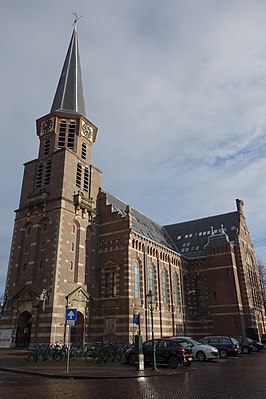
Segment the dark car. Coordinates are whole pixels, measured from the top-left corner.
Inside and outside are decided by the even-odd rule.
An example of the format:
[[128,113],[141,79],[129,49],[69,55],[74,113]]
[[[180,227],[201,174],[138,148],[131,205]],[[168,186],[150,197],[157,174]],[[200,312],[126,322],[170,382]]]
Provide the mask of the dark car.
[[264,347],[263,343],[260,342],[249,338],[249,339],[252,343],[254,348],[254,351],[257,352],[264,349]]
[[240,346],[238,342],[235,338],[228,336],[207,336],[201,339],[200,338],[200,342],[211,345],[217,348],[219,352],[221,358],[225,358],[228,356],[236,356],[240,354]]
[[[190,366],[193,359],[191,347],[188,343],[181,339],[162,338],[154,340],[156,351],[156,364],[168,364],[170,368],[177,368],[179,364],[181,364],[186,367]],[[145,363],[153,363],[152,339],[143,344],[143,351],[144,359]],[[130,365],[135,365],[136,361],[137,361],[134,346],[126,351],[126,359]]]
[[251,339],[250,339],[246,337],[240,336],[236,336],[238,337],[233,337],[239,342],[240,346],[240,349],[243,354],[247,354],[254,350],[254,346]]

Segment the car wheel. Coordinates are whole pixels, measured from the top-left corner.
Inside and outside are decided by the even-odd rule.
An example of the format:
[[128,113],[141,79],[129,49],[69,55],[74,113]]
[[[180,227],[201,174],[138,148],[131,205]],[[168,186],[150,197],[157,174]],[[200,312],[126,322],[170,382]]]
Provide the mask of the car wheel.
[[196,354],[196,356],[197,360],[201,362],[206,360],[206,356],[204,352],[200,351],[199,350]]
[[242,351],[244,354],[248,354],[249,352],[249,348],[245,346],[243,348],[242,346]]
[[130,354],[128,359],[128,363],[132,366],[135,366],[136,358],[135,354]]
[[258,347],[254,345],[254,352],[258,352],[259,350],[259,348]]
[[172,369],[174,369],[178,367],[178,360],[176,356],[170,356],[169,360],[168,361],[169,367]]
[[222,349],[218,352],[220,353],[220,357],[223,358],[227,358],[228,355],[226,350],[224,349]]
[[87,351],[85,355],[85,357],[88,362],[92,362],[94,358],[94,355],[92,351]]

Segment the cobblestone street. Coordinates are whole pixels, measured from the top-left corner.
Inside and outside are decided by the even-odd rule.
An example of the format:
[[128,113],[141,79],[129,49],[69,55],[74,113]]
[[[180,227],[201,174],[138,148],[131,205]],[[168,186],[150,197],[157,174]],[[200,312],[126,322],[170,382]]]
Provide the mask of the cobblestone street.
[[0,372],[0,399],[9,399],[14,396],[20,399],[66,399],[70,398],[87,399],[104,399],[121,398],[134,399],[138,398],[153,399],[225,399],[266,399],[266,380],[265,376],[266,362],[266,352],[246,355],[242,355],[238,358],[231,358],[203,363],[195,362],[189,369],[181,368],[172,375],[162,372],[154,376],[149,373],[147,377],[136,377],[132,368],[132,377],[109,379],[96,380],[51,378],[43,376]]

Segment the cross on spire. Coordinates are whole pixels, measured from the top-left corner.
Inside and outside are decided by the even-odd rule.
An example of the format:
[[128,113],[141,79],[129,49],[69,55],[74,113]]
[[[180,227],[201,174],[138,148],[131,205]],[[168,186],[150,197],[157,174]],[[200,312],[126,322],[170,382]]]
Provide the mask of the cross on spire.
[[76,27],[77,22],[81,17],[81,15],[80,15],[76,12],[71,13],[74,15],[74,20],[73,25],[75,25]]

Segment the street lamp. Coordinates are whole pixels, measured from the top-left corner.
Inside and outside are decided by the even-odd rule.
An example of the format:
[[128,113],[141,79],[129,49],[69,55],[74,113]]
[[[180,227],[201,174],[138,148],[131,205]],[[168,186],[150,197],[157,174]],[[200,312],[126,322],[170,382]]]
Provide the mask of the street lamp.
[[153,365],[152,370],[157,371],[156,360],[156,352],[154,338],[154,322],[153,318],[154,306],[153,308],[154,298],[155,300],[153,293],[151,289],[150,289],[146,296],[147,301],[149,308],[151,319],[152,337],[152,345],[153,361]]

